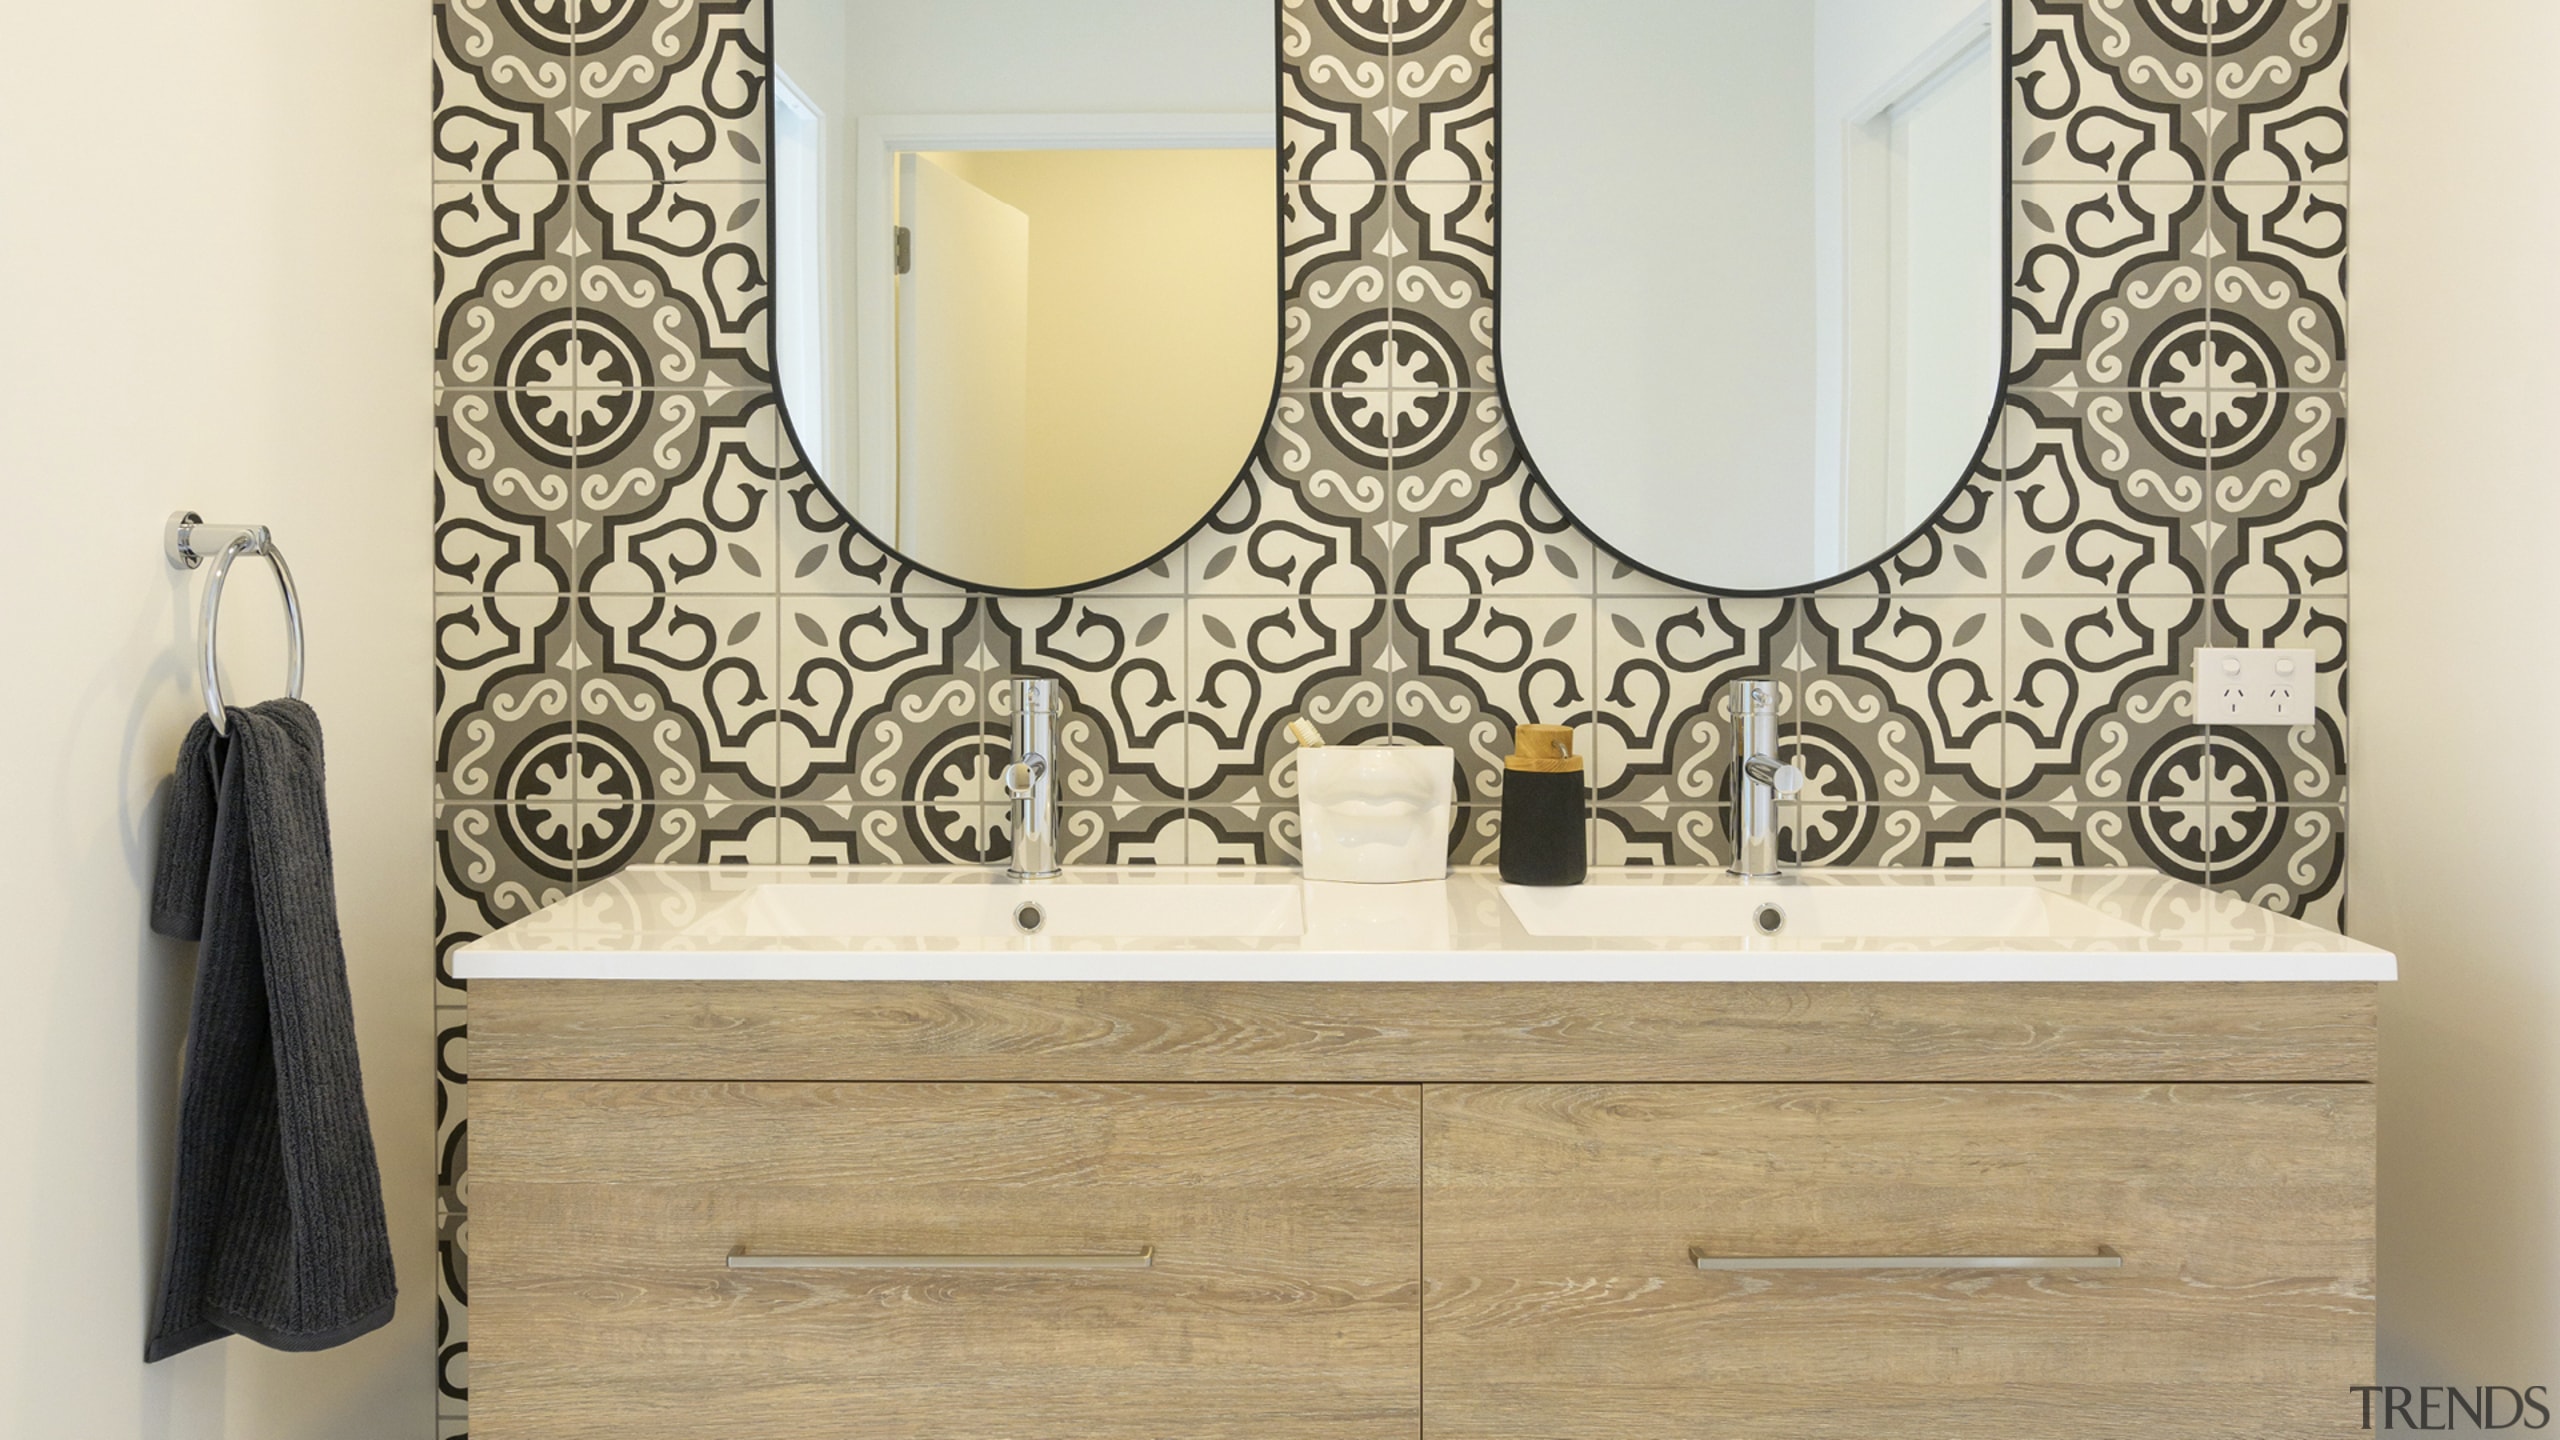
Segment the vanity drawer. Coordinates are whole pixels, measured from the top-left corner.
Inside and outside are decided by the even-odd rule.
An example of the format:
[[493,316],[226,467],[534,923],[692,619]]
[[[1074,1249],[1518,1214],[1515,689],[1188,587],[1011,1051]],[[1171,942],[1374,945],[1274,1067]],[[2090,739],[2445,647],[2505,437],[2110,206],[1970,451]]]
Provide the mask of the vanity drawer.
[[[1409,1440],[1418,1422],[1418,1088],[1337,1086],[476,1082],[473,1089],[472,1428],[484,1440],[878,1437],[1329,1437]],[[733,1251],[759,1257],[863,1257],[895,1268],[735,1268]]]
[[[1646,1440],[1650,1437],[1943,1437],[1955,1439],[2335,1435],[2354,1423],[2348,1386],[2372,1381],[2373,1094],[2367,1085],[1711,1086],[1430,1086],[1425,1096],[1425,1434],[1441,1439]],[[2013,1256],[2101,1262],[2111,1250],[2122,1268],[1895,1268],[1916,1258]],[[1699,1269],[1692,1252],[1748,1268],[1773,1258],[1842,1257],[1873,1267]]]

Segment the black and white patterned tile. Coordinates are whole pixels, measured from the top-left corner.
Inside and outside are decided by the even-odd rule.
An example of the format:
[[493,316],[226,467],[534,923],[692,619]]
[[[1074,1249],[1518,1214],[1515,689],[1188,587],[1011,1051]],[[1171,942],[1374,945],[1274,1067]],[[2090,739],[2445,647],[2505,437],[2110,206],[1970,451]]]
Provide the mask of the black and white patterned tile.
[[[1935,809],[1999,804],[2009,761],[2004,716],[2003,606],[1998,597],[1824,595],[1805,603],[1797,639],[1780,670],[1782,743],[1806,778],[1801,804],[1819,812],[1909,804]],[[1818,843],[1802,853],[1819,856],[1840,848]]]
[[1011,677],[1049,678],[1058,682],[1069,711],[1058,727],[1062,804],[1131,808],[1132,812],[1182,808],[1187,799],[1194,756],[1185,719],[1190,680],[1184,602],[1180,597],[1007,597],[988,602],[990,646],[998,662],[985,703],[1001,729],[1012,725]]
[[1694,596],[1603,597],[1597,605],[1595,670],[1596,742],[1589,753],[1593,794],[1603,808],[1628,806],[1657,817],[1728,803],[1737,738],[1730,689],[1740,679],[1795,678],[1788,664],[1800,646],[1799,602],[1785,598],[1725,599]]
[[2010,199],[2009,384],[2015,388],[2064,392],[2143,389],[2203,390],[2209,382],[2199,356],[2209,315],[2207,288],[2215,241],[2207,188],[2190,183],[2120,184],[2073,181],[2015,186]]
[[[439,1032],[459,1031],[449,951],[628,863],[978,864],[1004,853],[1003,797],[994,786],[1014,674],[1051,674],[1074,696],[1067,733],[1066,853],[1074,863],[1287,863],[1297,856],[1292,719],[1311,719],[1334,742],[1447,742],[1463,769],[1451,853],[1472,864],[1498,857],[1500,758],[1524,719],[1581,726],[1595,784],[1590,839],[1600,864],[1720,865],[1730,859],[1724,690],[1735,677],[1769,676],[1781,689],[1783,742],[1808,790],[1784,809],[1785,851],[1802,863],[1893,866],[2147,864],[2334,925],[2344,911],[2346,6],[2329,0],[2008,0],[2012,188],[2008,392],[1983,456],[1935,521],[1893,554],[1813,594],[1725,597],[1662,580],[1620,561],[1570,517],[1571,478],[1536,470],[1535,437],[1516,434],[1500,394],[1497,57],[1492,0],[1281,0],[1282,392],[1243,478],[1158,565],[1075,596],[979,597],[918,570],[848,522],[791,441],[773,386],[764,152],[769,73],[764,0],[433,4]],[[2283,644],[2318,654],[2318,720],[2293,732],[2194,725],[2189,667],[2199,644]],[[440,1074],[441,1427],[459,1433],[467,1346],[467,1175],[459,1033]]]
[[2007,749],[2003,766],[2010,801],[2028,805],[2135,805],[2156,800],[2154,764],[2202,732],[2193,703],[2195,651],[2210,640],[2210,613],[2203,595],[2170,593],[2127,597],[2012,597],[2007,606]]
[[1874,868],[1995,868],[2006,864],[2008,823],[2002,807],[1941,799],[1927,803],[1851,805],[1810,798],[1781,806],[1779,848],[1783,861],[1799,865]]
[[2012,175],[2024,185],[2071,182],[2192,184],[2205,179],[2217,117],[2207,93],[2212,37],[2204,13],[2219,0],[2012,0],[2009,41]]
[[2223,30],[2215,37],[2211,92],[2213,106],[2229,117],[2216,128],[2210,162],[2213,179],[2230,186],[2345,182],[2348,156],[2347,77],[2349,6],[2344,0],[2221,0]]

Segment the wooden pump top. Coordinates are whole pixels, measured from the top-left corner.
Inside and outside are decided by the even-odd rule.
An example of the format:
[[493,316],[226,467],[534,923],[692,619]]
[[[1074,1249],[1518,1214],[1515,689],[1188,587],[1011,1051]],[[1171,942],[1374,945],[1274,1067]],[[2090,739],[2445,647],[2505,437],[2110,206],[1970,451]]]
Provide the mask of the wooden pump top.
[[1524,724],[1515,729],[1515,751],[1504,760],[1506,770],[1539,773],[1575,773],[1585,769],[1585,759],[1572,753],[1573,731],[1567,726]]

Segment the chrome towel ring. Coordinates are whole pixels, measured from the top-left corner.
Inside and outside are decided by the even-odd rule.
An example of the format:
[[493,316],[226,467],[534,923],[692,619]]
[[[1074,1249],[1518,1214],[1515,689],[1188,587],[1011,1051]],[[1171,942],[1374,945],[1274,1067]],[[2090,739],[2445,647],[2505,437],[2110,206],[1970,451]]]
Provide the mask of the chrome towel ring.
[[207,716],[217,734],[228,733],[218,660],[218,627],[223,590],[233,563],[244,554],[264,558],[273,566],[284,601],[288,630],[288,694],[297,700],[303,695],[305,668],[305,640],[303,616],[296,587],[286,562],[265,526],[208,525],[193,511],[178,511],[169,518],[164,549],[173,568],[196,569],[211,561],[201,611],[200,682]]

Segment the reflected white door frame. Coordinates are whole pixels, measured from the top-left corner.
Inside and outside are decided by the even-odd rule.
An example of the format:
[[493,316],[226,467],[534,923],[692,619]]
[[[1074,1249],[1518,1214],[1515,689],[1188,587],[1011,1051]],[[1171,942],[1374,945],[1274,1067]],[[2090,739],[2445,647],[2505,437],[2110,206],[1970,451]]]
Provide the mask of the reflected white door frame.
[[[855,304],[855,466],[848,509],[857,516],[895,516],[898,495],[897,374],[895,303],[897,156],[915,151],[1265,149],[1275,144],[1276,116],[1269,112],[1210,114],[918,114],[861,116],[855,122],[856,225],[853,239]],[[824,478],[842,488],[844,479],[831,474]]]
[[[1835,491],[1816,511],[1816,548],[1843,564],[1846,557],[1881,554],[1909,533],[1898,454],[1897,403],[1905,388],[1898,367],[1904,298],[1897,283],[1903,215],[1899,197],[1907,178],[1898,172],[1898,126],[1903,114],[1969,65],[1998,61],[1996,8],[1987,0],[1928,46],[1848,113],[1843,138],[1845,302],[1842,306],[1842,447]],[[1957,477],[1948,477],[1929,491],[1942,498]],[[1988,394],[2000,391],[1995,359]]]

